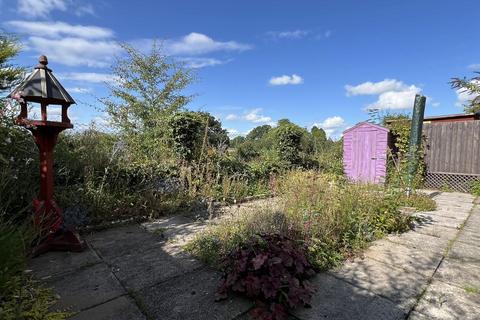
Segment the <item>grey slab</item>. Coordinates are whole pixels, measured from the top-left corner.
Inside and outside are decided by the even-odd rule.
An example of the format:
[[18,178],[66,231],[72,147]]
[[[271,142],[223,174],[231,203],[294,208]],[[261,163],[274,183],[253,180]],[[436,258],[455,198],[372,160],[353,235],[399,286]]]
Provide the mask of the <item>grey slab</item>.
[[91,246],[100,254],[102,258],[108,261],[129,253],[147,250],[153,246],[157,246],[164,242],[164,240],[161,235],[148,232],[139,225],[133,224],[134,225],[125,226],[91,234],[87,238]]
[[471,226],[471,228],[466,228],[461,231],[456,241],[470,245],[475,246],[480,246],[480,227],[479,229],[480,223],[479,226]]
[[433,319],[429,316],[428,316],[416,311],[414,311],[409,315],[408,320],[430,320]]
[[82,269],[77,272],[54,278],[47,281],[48,285],[54,288],[55,293],[60,296],[60,300],[56,303],[55,308],[62,309],[66,309],[74,311],[79,311],[102,303],[127,293],[125,291],[105,264],[102,263]]
[[480,245],[472,245],[465,243],[456,241],[453,245],[451,249],[448,254],[448,258],[459,260],[463,262],[476,264],[480,264]]
[[112,270],[125,287],[129,289],[138,290],[158,283],[183,274],[187,271],[175,258],[159,248],[152,248],[148,250],[124,255],[111,261],[111,266]]
[[405,311],[410,310],[417,298],[421,293],[427,284],[428,278],[418,273],[410,272],[406,270],[398,268],[370,259],[366,259],[352,262],[347,262],[343,267],[331,273],[336,277],[344,280],[354,285],[372,292],[387,298],[396,303],[398,307]]
[[146,318],[131,299],[127,296],[122,296],[90,309],[81,312],[72,317],[71,320],[142,320],[146,319]]
[[202,269],[151,287],[136,292],[137,300],[141,301],[143,308],[151,319],[187,320],[191,319],[200,320],[224,320],[233,319],[241,315],[247,311],[252,307],[252,303],[244,299],[233,297],[221,302],[215,302],[215,295],[216,289],[219,283],[220,275],[216,272],[206,269]]
[[316,287],[316,292],[312,299],[311,308],[305,308],[301,307],[293,310],[292,314],[296,317],[303,320],[330,319],[404,319],[405,315],[404,311],[394,303],[388,300],[378,296],[369,291],[350,284],[327,273],[316,275],[312,280],[312,284]]
[[167,217],[143,223],[142,222],[142,227],[150,232],[159,234],[168,239],[175,237],[189,236],[193,233],[203,229],[205,226],[205,224],[201,222],[192,220],[191,218],[183,216],[171,216]]
[[475,265],[466,263],[456,260],[447,258],[446,260],[445,258],[435,274],[434,278],[441,281],[461,287],[469,287],[480,288],[480,265]]
[[480,312],[480,294],[476,293],[469,293],[465,290],[434,279],[426,292],[416,307],[415,311],[428,317],[431,319],[464,319],[468,320],[478,319]]
[[101,262],[100,258],[91,250],[88,249],[83,252],[78,253],[70,252],[49,252],[34,258],[29,261],[28,265],[32,270],[35,277],[39,279],[46,279],[63,274],[75,271],[81,268]]
[[413,272],[419,273],[427,277],[431,277],[443,257],[442,253],[432,252],[428,252],[416,249],[386,240],[380,240],[374,242],[370,248],[364,254],[366,258],[376,260],[392,266],[404,269]]
[[392,235],[388,236],[388,240],[397,243],[402,244],[415,249],[437,253],[443,253],[449,243],[449,239],[442,238],[415,232],[407,232],[407,233],[396,235]]
[[459,233],[459,229],[457,228],[446,227],[441,225],[435,224],[420,223],[413,228],[415,232],[439,238],[451,239],[455,238],[458,233]]
[[459,218],[452,215],[452,216],[431,215],[423,213],[422,213],[415,215],[421,220],[419,224],[422,225],[434,225],[448,227],[452,228],[457,229],[462,225],[465,220],[465,218]]

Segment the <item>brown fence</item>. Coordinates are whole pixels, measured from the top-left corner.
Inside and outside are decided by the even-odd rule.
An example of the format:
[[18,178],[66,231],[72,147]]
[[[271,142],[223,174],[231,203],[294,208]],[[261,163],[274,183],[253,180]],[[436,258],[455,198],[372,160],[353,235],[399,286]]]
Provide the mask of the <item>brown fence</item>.
[[458,191],[469,192],[473,181],[480,178],[480,121],[468,121],[464,122],[441,122],[424,124],[423,132],[426,139],[426,155],[425,159],[427,167],[425,186],[433,188],[450,188]]

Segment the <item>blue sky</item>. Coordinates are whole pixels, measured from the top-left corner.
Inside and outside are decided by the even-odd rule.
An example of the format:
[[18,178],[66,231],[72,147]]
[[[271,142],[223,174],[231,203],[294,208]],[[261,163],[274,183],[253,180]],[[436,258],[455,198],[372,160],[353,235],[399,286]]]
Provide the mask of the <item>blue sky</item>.
[[453,76],[472,76],[474,70],[480,70],[480,43],[476,37],[480,15],[480,1],[437,1],[430,0],[404,1],[224,1],[140,1],[0,0],[0,27],[21,37],[25,47],[17,63],[33,67],[39,54],[46,54],[55,73],[78,102],[71,110],[77,123],[87,123],[93,119],[104,121],[103,113],[94,107],[96,98],[106,94],[103,82],[109,80],[108,73],[113,57],[120,54],[117,41],[127,41],[142,49],[154,39],[162,39],[166,51],[197,69],[198,81],[187,91],[197,94],[189,109],[209,111],[219,118],[232,135],[245,133],[255,126],[287,118],[309,129],[314,124],[324,127],[331,136],[337,137],[346,128],[369,117],[364,109],[373,107],[392,112],[410,111],[415,93],[427,95],[427,115],[460,113],[468,95],[451,89],[448,82]]

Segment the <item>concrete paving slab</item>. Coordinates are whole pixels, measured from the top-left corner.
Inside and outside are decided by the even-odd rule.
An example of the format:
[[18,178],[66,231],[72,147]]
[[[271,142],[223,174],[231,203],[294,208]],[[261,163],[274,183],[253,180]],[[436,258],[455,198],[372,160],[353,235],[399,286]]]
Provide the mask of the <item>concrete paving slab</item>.
[[352,262],[347,262],[339,269],[332,272],[334,276],[361,288],[368,290],[376,294],[389,299],[397,304],[397,306],[406,312],[411,309],[415,303],[417,298],[426,286],[427,282],[427,278],[420,274],[411,272],[369,259]]
[[444,251],[448,245],[449,239],[441,238],[419,233],[413,232],[409,232],[404,234],[394,235],[390,235],[387,239],[392,242],[402,244],[412,248],[424,251],[438,253]]
[[480,232],[479,228],[480,224],[476,226],[470,225],[469,223],[469,227],[466,228],[461,231],[456,241],[470,245],[475,246],[480,246]]
[[34,276],[38,279],[45,279],[71,272],[101,262],[101,260],[90,248],[85,251],[80,253],[64,252],[49,252],[34,258],[30,260],[28,264],[30,269],[32,269]]
[[316,275],[312,280],[312,284],[316,287],[317,291],[312,299],[311,308],[297,308],[291,313],[296,317],[303,320],[336,319],[342,320],[353,319],[383,319],[387,320],[392,319],[405,319],[404,311],[394,303],[388,300],[375,295],[369,291],[355,286],[333,276],[328,273],[325,273]]
[[162,236],[148,232],[139,225],[134,224],[132,225],[116,228],[92,234],[87,236],[87,240],[92,247],[102,256],[102,258],[108,261],[129,253],[147,250],[153,246],[157,246],[164,242]]
[[442,253],[434,252],[427,252],[409,247],[383,239],[374,242],[370,248],[364,253],[364,256],[369,259],[373,259],[395,267],[401,268],[411,272],[415,272],[423,275],[429,277],[433,275],[433,273],[443,257]]
[[434,280],[428,288],[418,305],[416,306],[415,311],[426,316],[430,319],[464,319],[468,320],[478,319],[480,312],[480,294],[476,293],[469,293],[465,290],[445,283],[437,280]]
[[188,217],[182,216],[172,216],[158,219],[140,224],[145,229],[150,232],[162,235],[166,239],[171,239],[175,237],[181,237],[190,236],[194,233],[199,231],[205,228],[205,224],[199,221],[195,221]]
[[127,289],[139,290],[145,287],[150,286],[182,274],[188,270],[183,269],[181,264],[177,262],[175,258],[170,255],[159,248],[152,248],[150,250],[126,254],[110,261],[110,263],[112,270],[118,278]]
[[80,311],[102,303],[125,294],[127,294],[115,278],[108,267],[104,263],[100,263],[81,270],[77,272],[54,278],[49,279],[47,282],[48,285],[53,287],[56,294],[60,295],[60,300],[55,304],[54,308],[59,309],[67,309],[73,311]]
[[423,213],[416,214],[416,216],[419,220],[420,218],[419,224],[422,225],[432,225],[448,227],[452,228],[457,229],[462,225],[465,219],[466,218],[460,218],[453,216],[449,216],[431,215]]
[[115,299],[90,309],[84,311],[77,314],[70,319],[72,320],[145,320],[146,318],[138,308],[134,302],[127,296],[122,296]]
[[432,236],[437,238],[452,239],[458,234],[459,230],[458,228],[445,227],[445,226],[434,224],[428,224],[423,223],[415,225],[414,230],[415,232],[423,234]]
[[480,265],[475,265],[462,262],[457,260],[445,258],[435,274],[434,279],[435,279],[455,285],[462,288],[467,287],[478,288],[480,291]]
[[409,315],[408,320],[431,320],[433,319],[429,316],[423,314],[419,312],[414,311]]
[[460,242],[455,242],[453,246],[449,252],[448,257],[451,259],[455,259],[460,261],[466,263],[480,264],[480,246],[476,245],[471,245],[466,243]]
[[216,289],[219,283],[220,275],[219,273],[206,269],[202,269],[151,287],[147,288],[135,293],[137,301],[141,301],[144,311],[153,319],[186,320],[225,320],[234,319],[247,311],[252,307],[252,303],[247,300],[236,297],[232,297],[224,301],[218,302],[214,302]]

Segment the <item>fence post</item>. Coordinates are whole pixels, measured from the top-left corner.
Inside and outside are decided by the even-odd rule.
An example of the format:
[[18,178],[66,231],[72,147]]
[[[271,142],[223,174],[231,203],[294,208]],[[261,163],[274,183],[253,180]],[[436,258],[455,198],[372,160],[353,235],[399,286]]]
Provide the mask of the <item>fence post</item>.
[[410,195],[413,187],[413,183],[417,172],[419,159],[418,154],[419,149],[421,144],[423,123],[426,100],[426,97],[417,94],[415,97],[410,133],[409,148],[408,156],[409,158],[407,176],[407,195]]

